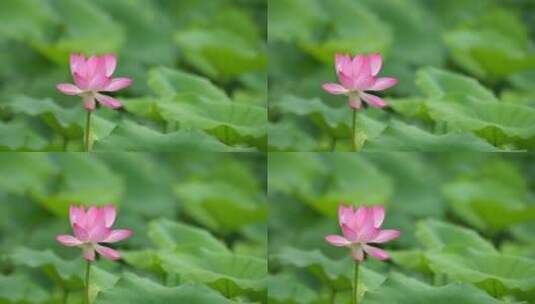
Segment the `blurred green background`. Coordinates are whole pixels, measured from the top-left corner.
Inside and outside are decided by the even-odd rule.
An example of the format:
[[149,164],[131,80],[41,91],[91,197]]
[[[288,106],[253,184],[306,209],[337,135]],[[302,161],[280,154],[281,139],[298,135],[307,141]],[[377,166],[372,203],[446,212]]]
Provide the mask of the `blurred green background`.
[[268,161],[268,199],[270,203],[269,234],[270,303],[349,303],[352,274],[352,265],[348,249],[330,246],[323,240],[327,234],[340,234],[336,213],[339,204],[384,204],[386,209],[385,229],[400,229],[401,237],[382,246],[393,258],[385,263],[368,258],[361,267],[361,289],[367,292],[362,303],[466,303],[532,303],[535,299],[535,165],[534,154],[449,153],[270,153]]
[[269,5],[268,34],[269,48],[269,149],[275,151],[346,151],[350,149],[351,114],[347,106],[347,97],[329,95],[321,89],[321,84],[336,81],[333,63],[334,53],[381,53],[385,59],[380,76],[393,76],[399,79],[398,85],[378,94],[386,98],[389,107],[382,110],[369,108],[359,112],[359,126],[369,139],[364,149],[378,151],[459,151],[533,150],[535,115],[535,2],[531,0],[472,0],[454,1],[432,0],[271,0]]
[[94,264],[92,294],[100,293],[95,303],[233,303],[237,302],[266,303],[266,263],[267,240],[266,160],[263,154],[192,153],[154,154],[132,153],[109,153],[91,154],[69,153],[1,153],[0,166],[4,172],[0,178],[0,303],[81,303],[83,271],[84,264],[80,249],[63,247],[54,240],[57,234],[71,234],[67,213],[69,204],[115,204],[119,210],[115,228],[127,228],[134,231],[133,237],[112,245],[122,253],[124,259],[116,263],[101,259]]
[[216,0],[208,1],[186,0],[4,0],[0,5],[0,150],[80,150],[84,115],[80,98],[61,94],[54,89],[57,83],[72,82],[68,65],[68,55],[73,52],[82,52],[86,55],[112,53],[118,55],[118,67],[115,75],[134,79],[134,85],[116,94],[125,107],[120,111],[99,108],[94,123],[95,150],[140,151],[177,151],[185,148],[216,151],[264,149],[266,137],[266,18],[267,10],[265,0]]

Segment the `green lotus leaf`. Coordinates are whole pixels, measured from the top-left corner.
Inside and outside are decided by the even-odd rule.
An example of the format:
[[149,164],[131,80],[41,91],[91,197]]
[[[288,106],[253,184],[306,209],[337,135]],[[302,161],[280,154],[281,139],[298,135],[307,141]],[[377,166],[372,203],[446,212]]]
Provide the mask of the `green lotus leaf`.
[[451,303],[476,304],[493,304],[506,303],[493,298],[484,292],[468,284],[451,284],[439,287],[433,287],[417,280],[398,273],[393,273],[386,281],[383,285],[376,290],[366,293],[362,302],[364,304],[371,304],[394,303],[402,304],[423,303],[448,304]]
[[217,290],[228,298],[232,298],[246,294],[253,298],[258,300],[264,298],[267,294],[267,261],[255,257],[238,255],[225,252],[218,252],[202,248],[196,254],[164,251],[160,252],[158,256],[161,261],[163,269],[169,273],[178,275],[182,279],[195,281],[204,283]]
[[227,304],[236,303],[225,298],[216,292],[202,285],[190,283],[174,287],[169,287],[163,286],[148,279],[139,277],[130,273],[125,273],[119,280],[115,287],[99,294],[94,304],[136,303],[156,304],[159,303],[178,303],[201,304]]
[[495,297],[500,297],[509,292],[515,292],[520,294],[520,296],[524,296],[535,288],[535,261],[526,258],[511,256],[468,248],[459,249],[455,248],[438,252],[429,252],[425,255],[429,261],[430,268],[436,273],[443,273],[454,279],[462,282],[471,283],[476,285]]

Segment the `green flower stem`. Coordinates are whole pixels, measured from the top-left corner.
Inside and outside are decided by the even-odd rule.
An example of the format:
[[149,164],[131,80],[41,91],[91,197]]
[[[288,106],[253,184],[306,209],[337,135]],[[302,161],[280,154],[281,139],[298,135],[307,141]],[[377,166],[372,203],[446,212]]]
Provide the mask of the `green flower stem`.
[[84,135],[84,140],[85,150],[86,152],[90,152],[91,148],[90,137],[91,119],[91,110],[87,110],[86,121],[86,123]]
[[86,304],[90,304],[90,276],[91,262],[89,261],[88,260],[86,265],[85,282],[85,299],[84,303]]
[[351,140],[352,140],[353,151],[357,152],[356,135],[356,120],[357,110],[355,109],[353,109],[352,122],[352,136]]
[[358,304],[358,288],[359,270],[359,263],[360,262],[356,261],[354,263],[354,273],[353,288],[352,299],[353,299],[352,303],[354,304]]

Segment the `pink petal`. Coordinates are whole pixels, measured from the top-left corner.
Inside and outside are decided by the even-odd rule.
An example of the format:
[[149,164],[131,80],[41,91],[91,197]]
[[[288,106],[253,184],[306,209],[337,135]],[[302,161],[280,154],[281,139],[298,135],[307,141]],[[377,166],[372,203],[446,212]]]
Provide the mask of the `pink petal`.
[[120,90],[131,85],[132,84],[132,80],[128,78],[124,77],[120,77],[122,78],[116,78],[112,79],[110,83],[104,88],[101,90],[104,91],[111,92]]
[[96,94],[96,98],[98,102],[104,106],[109,107],[115,109],[121,107],[122,105],[118,100],[106,95],[100,94]]
[[120,255],[118,251],[115,250],[108,247],[102,246],[97,244],[95,248],[98,253],[105,258],[111,260],[116,260],[120,259]]
[[351,242],[355,242],[356,241],[358,236],[357,231],[354,230],[347,225],[345,224],[341,224],[341,230],[344,237],[346,239]]
[[396,230],[381,230],[377,236],[372,240],[369,242],[374,243],[384,243],[399,237],[400,235],[400,231]]
[[329,235],[325,237],[325,240],[330,244],[337,247],[343,247],[351,245],[351,242],[344,238],[344,237],[337,235]]
[[371,208],[374,220],[374,226],[375,228],[379,228],[382,224],[384,220],[385,215],[385,211],[383,206],[379,205],[378,205],[371,207]]
[[354,209],[353,205],[351,205],[347,207],[342,204],[340,204],[338,210],[338,214],[339,224],[347,224],[350,226],[353,221],[354,215]]
[[74,82],[80,89],[85,90],[88,88],[88,81],[86,77],[81,74],[78,73],[78,72],[74,72],[76,73],[73,73],[73,78]]
[[88,83],[88,89],[95,91],[101,91],[108,87],[111,82],[111,79],[107,77],[103,74],[97,74],[91,78]]
[[397,79],[392,77],[381,77],[383,78],[378,78],[376,79],[374,84],[365,90],[375,91],[379,91],[384,90],[393,86],[397,84]]
[[364,221],[358,224],[357,235],[356,241],[361,242],[368,242],[373,239],[379,234],[379,230],[378,229],[374,227],[374,223],[373,212],[371,208],[368,208],[365,216]]
[[357,261],[362,262],[364,258],[364,254],[363,249],[359,247],[360,248],[356,248],[351,251],[352,258]]
[[389,257],[388,253],[381,249],[371,246],[367,245],[363,245],[363,247],[364,251],[372,257],[373,257],[379,260],[384,260],[389,258]]
[[348,103],[349,107],[352,109],[357,110],[361,108],[362,107],[362,103],[360,98],[358,95],[352,94],[349,96]]
[[336,83],[325,83],[327,84],[323,84],[322,87],[325,91],[331,94],[336,95],[345,94],[349,92],[349,90],[348,90],[341,85]]
[[368,59],[370,64],[371,70],[371,74],[374,76],[376,76],[379,72],[382,66],[382,56],[379,54],[372,54],[368,56]]
[[83,224],[86,229],[91,229],[92,227],[95,223],[99,214],[99,209],[95,206],[91,206],[88,210],[85,217],[84,222],[84,224]]
[[120,229],[116,230],[112,230],[108,237],[101,241],[101,242],[106,243],[112,243],[120,241],[129,237],[132,235],[132,231],[124,229]]
[[81,93],[82,91],[81,89],[74,85],[72,84],[62,83],[56,85],[57,90],[67,95],[77,95]]
[[367,217],[368,212],[368,208],[363,204],[359,206],[359,207],[355,213],[355,217],[356,227],[361,227]]
[[361,90],[363,90],[371,86],[375,81],[374,77],[371,74],[371,70],[369,62],[369,60],[365,57],[363,60],[363,62],[360,67],[358,73],[354,72],[352,84],[352,89]]
[[353,88],[353,81],[352,77],[347,74],[343,71],[339,73],[338,74],[338,80],[341,85],[346,88]]
[[69,235],[58,235],[57,237],[56,235],[56,240],[60,243],[65,246],[69,246],[69,247],[81,245],[82,243],[82,242],[73,236]]
[[338,73],[342,71],[347,65],[347,64],[351,62],[350,56],[346,54],[335,54],[335,69],[336,73]]
[[109,237],[109,236],[111,232],[109,228],[108,228],[103,224],[97,223],[90,229],[89,234],[89,241],[96,243],[101,242]]
[[361,92],[360,94],[359,92],[360,97],[371,106],[374,107],[381,108],[385,106],[386,106],[386,104],[382,98],[369,94]]
[[105,222],[106,227],[110,228],[113,224],[115,220],[116,216],[116,210],[114,206],[112,205],[108,205],[100,208],[100,212],[102,212]]
[[353,59],[351,63],[351,73],[348,75],[352,75],[352,77],[355,77],[359,75],[364,67],[364,66],[366,63],[366,57],[363,55],[356,55]]
[[71,75],[75,75],[73,74],[76,73],[80,74],[84,71],[85,67],[85,56],[82,54],[78,55],[74,53],[73,52],[70,56],[70,65]]
[[85,217],[85,211],[83,206],[78,207],[74,205],[71,205],[69,209],[69,216],[71,227],[75,224],[73,223],[81,223],[82,221]]
[[72,227],[74,235],[77,239],[83,242],[85,242],[89,239],[89,235],[87,231],[81,226],[78,223],[74,223]]
[[92,78],[96,73],[98,67],[100,63],[100,59],[98,56],[94,55],[92,55],[86,62],[84,72],[81,74],[87,78]]
[[95,259],[95,250],[91,247],[85,247],[83,250],[83,256],[85,260],[90,261],[94,261]]
[[111,77],[114,72],[116,68],[117,61],[115,56],[110,54],[103,56],[104,60],[105,68],[105,74],[107,77]]

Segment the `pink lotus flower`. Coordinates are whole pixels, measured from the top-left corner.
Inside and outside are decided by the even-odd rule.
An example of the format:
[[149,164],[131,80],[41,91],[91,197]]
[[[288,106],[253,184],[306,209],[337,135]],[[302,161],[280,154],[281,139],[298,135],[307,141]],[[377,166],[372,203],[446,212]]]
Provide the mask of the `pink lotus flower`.
[[101,245],[98,243],[115,243],[131,236],[132,232],[126,229],[110,230],[116,218],[116,209],[110,205],[102,207],[98,207],[92,206],[86,211],[83,206],[77,207],[73,205],[70,208],[70,222],[74,235],[57,235],[56,240],[64,246],[72,247],[74,246],[83,249],[83,257],[88,261],[94,261],[95,257],[95,251],[105,258],[112,260],[116,260],[120,258],[120,254],[115,250]]
[[70,54],[70,69],[75,84],[61,83],[56,86],[59,91],[68,95],[76,95],[81,97],[84,103],[84,107],[90,111],[95,109],[95,98],[101,105],[115,109],[121,107],[121,103],[116,99],[98,92],[114,92],[129,86],[133,80],[124,77],[116,78],[111,78],[116,66],[116,58],[114,55],[92,56],[86,60],[84,55]]
[[343,236],[335,235],[329,235],[325,237],[326,241],[333,246],[350,248],[353,259],[358,261],[362,261],[365,253],[376,259],[383,260],[388,259],[389,255],[384,250],[368,245],[368,243],[384,243],[399,237],[400,233],[398,230],[381,230],[380,227],[382,225],[385,215],[384,207],[379,205],[367,208],[366,206],[362,205],[355,211],[353,206],[346,207],[340,204],[338,212],[339,223]]
[[322,85],[323,89],[329,93],[335,95],[344,95],[349,96],[349,105],[352,109],[356,110],[361,108],[362,104],[361,100],[363,100],[371,106],[380,108],[386,106],[384,100],[377,96],[366,93],[365,91],[381,91],[394,86],[397,82],[397,78],[387,77],[376,77],[382,66],[382,58],[380,54],[362,55],[357,55],[353,58],[348,55],[335,54],[335,68],[339,83],[326,83]]

